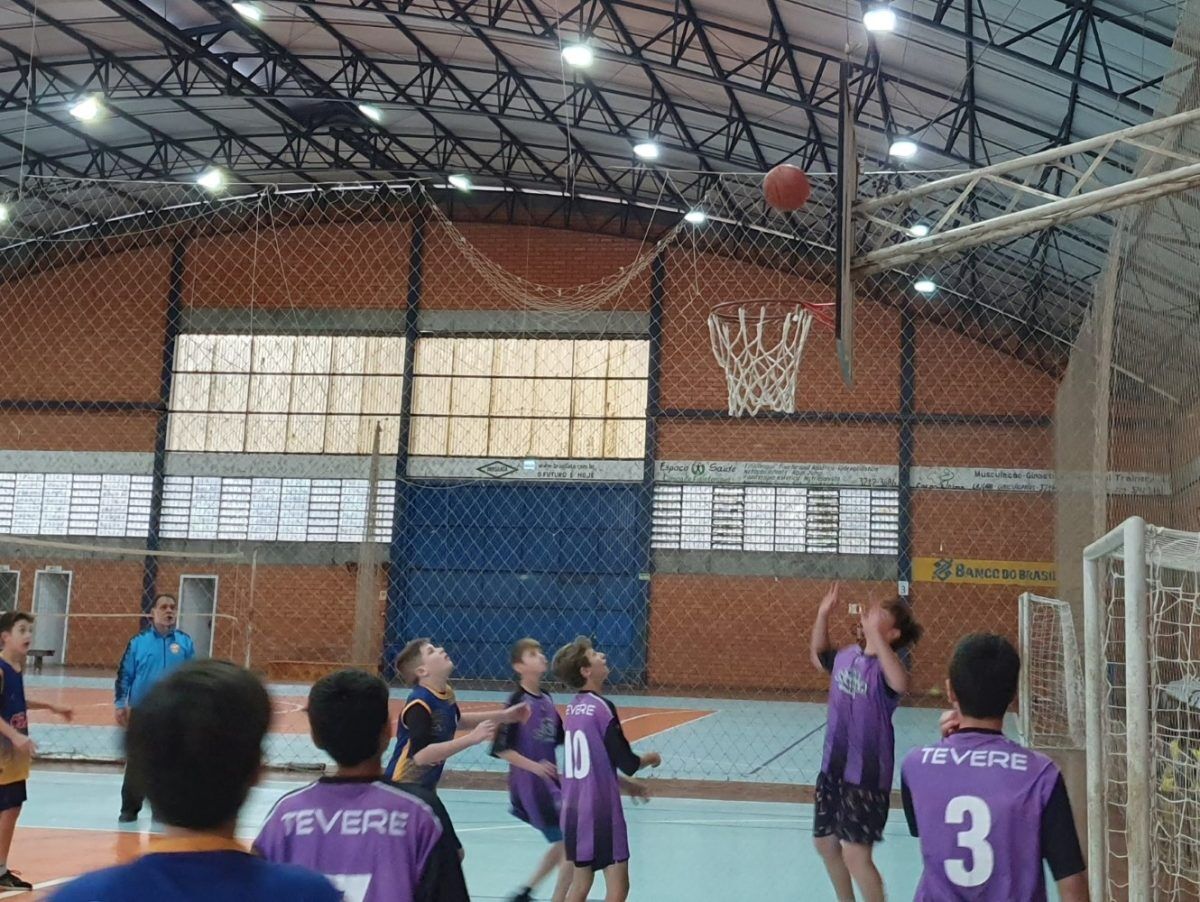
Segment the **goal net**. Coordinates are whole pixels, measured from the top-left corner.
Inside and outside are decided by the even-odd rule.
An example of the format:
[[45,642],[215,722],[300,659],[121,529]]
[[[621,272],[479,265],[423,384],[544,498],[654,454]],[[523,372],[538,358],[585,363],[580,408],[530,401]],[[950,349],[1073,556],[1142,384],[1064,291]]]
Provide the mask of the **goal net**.
[[1069,605],[1062,600],[1026,593],[1019,598],[1019,630],[1022,660],[1019,707],[1019,722],[1024,743],[1034,748],[1072,750],[1084,748],[1083,684],[1075,625]]
[[1200,534],[1150,526],[1133,517],[1085,550],[1085,596],[1087,683],[1089,807],[1093,899],[1195,899],[1200,889]]

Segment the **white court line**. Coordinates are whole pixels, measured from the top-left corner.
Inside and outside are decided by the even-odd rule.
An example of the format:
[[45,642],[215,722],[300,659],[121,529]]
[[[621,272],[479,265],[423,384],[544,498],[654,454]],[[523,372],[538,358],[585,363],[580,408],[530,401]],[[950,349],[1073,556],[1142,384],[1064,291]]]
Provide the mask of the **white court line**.
[[639,743],[664,734],[677,729],[695,724],[703,720],[716,715],[719,711],[709,711],[682,723],[674,724],[648,734],[634,741]]
[[[47,881],[34,885],[34,890],[38,891],[55,887],[74,880],[76,876],[68,876]],[[6,899],[28,894],[30,890],[14,890],[0,893],[0,899]]]

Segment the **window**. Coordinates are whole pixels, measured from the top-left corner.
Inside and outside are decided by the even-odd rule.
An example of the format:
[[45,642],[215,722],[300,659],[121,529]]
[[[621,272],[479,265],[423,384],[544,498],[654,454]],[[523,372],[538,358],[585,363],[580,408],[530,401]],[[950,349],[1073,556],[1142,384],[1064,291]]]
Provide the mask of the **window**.
[[416,348],[411,453],[418,455],[467,457],[609,458],[636,459],[644,458],[648,375],[648,342],[641,340],[586,340],[481,338],[422,338]]
[[397,448],[403,383],[404,339],[398,336],[324,336],[184,334],[177,339],[167,449],[183,451],[370,454],[377,423],[382,425],[381,446],[385,454]]
[[807,553],[874,554],[895,555],[898,550],[898,492],[894,489],[820,488],[725,485],[657,485],[654,494],[652,547],[666,549],[756,551]]

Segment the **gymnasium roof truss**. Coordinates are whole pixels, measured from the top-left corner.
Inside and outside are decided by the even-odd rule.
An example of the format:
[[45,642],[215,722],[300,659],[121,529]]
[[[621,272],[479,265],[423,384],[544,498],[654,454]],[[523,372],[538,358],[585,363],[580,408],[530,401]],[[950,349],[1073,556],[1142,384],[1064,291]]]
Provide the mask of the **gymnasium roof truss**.
[[[0,185],[14,190],[23,177],[58,176],[99,180],[187,180],[214,164],[251,183],[430,178],[460,171],[505,192],[451,201],[493,219],[529,218],[522,192],[547,192],[537,203],[569,220],[590,194],[618,204],[608,219],[641,228],[646,204],[685,210],[719,185],[722,173],[762,171],[782,161],[828,172],[836,155],[838,68],[848,44],[856,130],[866,169],[881,170],[875,191],[895,190],[886,149],[896,137],[916,136],[922,168],[984,167],[1151,119],[1170,58],[1176,10],[1157,4],[1117,7],[1113,0],[920,0],[898,11],[898,33],[879,40],[830,0],[751,0],[732,6],[722,0],[578,0],[557,5],[540,0],[269,0],[262,23],[246,22],[223,0],[186,0],[166,7],[143,0],[11,0],[0,24],[0,48],[10,59],[0,67]],[[1096,219],[1056,225],[993,254],[1034,267],[1044,286],[1093,277],[1103,262],[1110,223]],[[92,204],[74,195],[39,205],[36,218],[15,214],[8,230],[28,237],[145,204],[134,187],[108,185]],[[1010,310],[1001,296],[985,299],[1040,330],[1070,339],[1082,308],[1041,298]],[[86,93],[103,94],[108,120],[96,136],[69,115],[68,107]],[[598,53],[593,73],[561,70],[559,48],[583,36]],[[1096,167],[1095,178],[1107,186],[1128,178],[1137,157],[1111,152]],[[630,146],[650,136],[663,148],[662,167],[638,165]],[[996,215],[995,197],[974,196],[957,210],[974,222]],[[1033,188],[1061,198],[1074,183],[1049,170]],[[384,116],[377,124],[358,112],[360,102],[379,106]]]

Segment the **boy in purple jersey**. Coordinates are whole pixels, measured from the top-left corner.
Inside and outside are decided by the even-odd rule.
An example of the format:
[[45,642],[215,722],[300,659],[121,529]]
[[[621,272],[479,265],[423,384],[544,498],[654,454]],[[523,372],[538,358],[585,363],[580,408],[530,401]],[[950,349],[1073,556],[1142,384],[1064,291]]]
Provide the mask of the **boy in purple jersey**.
[[390,741],[388,689],[382,680],[361,671],[343,670],[320,679],[309,693],[307,710],[313,742],[337,763],[337,773],[282,797],[268,816],[253,847],[266,860],[300,865],[325,874],[344,894],[346,902],[465,902],[469,899],[456,846],[444,812],[433,793],[414,786],[397,786],[383,779],[382,756]]
[[[578,693],[566,707],[561,825],[563,830],[566,857],[575,867],[566,902],[586,902],[596,871],[604,871],[606,887],[605,902],[625,902],[629,892],[627,829],[619,795],[622,785],[634,797],[645,798],[648,794],[644,784],[628,779],[642,767],[661,765],[659,753],[634,754],[623,732],[615,706],[601,694],[609,672],[605,655],[596,651],[587,637],[580,637],[557,651],[552,666],[557,677]],[[618,768],[627,776],[618,777]]]
[[915,898],[920,901],[973,900],[980,902],[1041,902],[1047,898],[1042,861],[1048,862],[1063,902],[1086,902],[1088,895],[1086,871],[1063,778],[1053,761],[1002,736],[1003,718],[1017,692],[1020,658],[1010,641],[998,635],[977,634],[960,640],[951,661],[947,690],[955,711],[941,721],[945,737],[936,745],[912,750],[902,764],[902,795],[910,832],[920,837],[924,870]]
[[829,616],[839,600],[839,585],[835,583],[821,602],[811,638],[811,660],[816,667],[832,675],[822,766],[815,789],[814,843],[825,865],[839,902],[854,902],[854,883],[866,902],[883,902],[883,881],[873,862],[873,845],[882,841],[889,810],[894,764],[894,734],[891,719],[908,684],[908,672],[897,653],[918,641],[922,633],[907,604],[899,598],[867,606],[860,619],[861,644],[851,644],[835,652],[828,633]]
[[524,638],[513,646],[510,657],[513,668],[519,678],[519,686],[508,699],[508,706],[526,703],[532,714],[525,724],[506,724],[498,730],[491,754],[510,763],[508,781],[512,814],[541,832],[551,846],[526,884],[511,898],[510,902],[531,902],[533,889],[557,869],[559,874],[552,897],[553,902],[563,902],[574,870],[565,859],[560,819],[561,795],[557,765],[557,747],[563,744],[563,724],[551,696],[542,690],[541,681],[547,669],[547,659],[538,640]]

